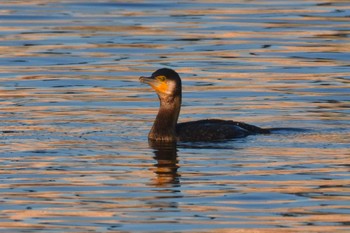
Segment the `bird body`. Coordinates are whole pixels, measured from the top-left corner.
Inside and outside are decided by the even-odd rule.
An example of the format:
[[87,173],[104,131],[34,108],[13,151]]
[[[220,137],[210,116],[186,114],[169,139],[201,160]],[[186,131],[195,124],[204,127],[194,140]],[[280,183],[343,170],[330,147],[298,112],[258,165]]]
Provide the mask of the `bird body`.
[[177,141],[214,141],[227,140],[229,139],[246,137],[246,136],[254,134],[267,134],[271,132],[267,129],[263,129],[253,125],[247,124],[242,122],[238,122],[229,120],[211,119],[202,120],[180,123],[177,124],[176,129]]
[[180,111],[182,98],[182,87],[181,80],[177,72],[171,69],[164,68],[156,71],[149,77],[140,77],[140,82],[150,85],[156,92],[160,101],[160,107],[157,116],[147,138],[153,141],[165,141],[169,142],[178,141],[217,141],[245,137],[252,134],[266,134],[270,133],[270,129],[265,129],[252,125],[241,122],[237,122],[229,120],[211,119],[201,120],[181,123],[177,123]]

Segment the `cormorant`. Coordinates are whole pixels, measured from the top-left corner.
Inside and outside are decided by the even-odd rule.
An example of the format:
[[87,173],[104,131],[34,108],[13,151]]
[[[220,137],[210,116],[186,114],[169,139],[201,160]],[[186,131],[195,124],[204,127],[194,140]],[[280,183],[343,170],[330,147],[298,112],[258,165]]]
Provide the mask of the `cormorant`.
[[181,80],[178,73],[171,69],[163,68],[157,70],[149,77],[145,77],[143,76],[139,78],[140,82],[150,85],[156,92],[160,101],[160,107],[158,113],[151,130],[148,135],[148,138],[153,141],[173,142],[180,141],[217,141],[243,137],[254,134],[266,134],[270,133],[270,129],[265,129],[241,122],[237,122],[229,120],[210,119],[194,121],[182,123],[177,123],[181,107],[182,93],[182,87]]

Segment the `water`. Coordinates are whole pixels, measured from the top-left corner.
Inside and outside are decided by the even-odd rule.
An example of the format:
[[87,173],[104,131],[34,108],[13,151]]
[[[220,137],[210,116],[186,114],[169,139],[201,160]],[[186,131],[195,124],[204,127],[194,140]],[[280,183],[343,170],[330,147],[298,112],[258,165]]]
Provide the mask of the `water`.
[[[350,181],[349,176],[350,152],[350,104],[350,2],[341,0],[253,1],[90,1],[2,1],[0,12],[0,151],[0,223],[1,232],[32,232],[185,231],[223,232],[233,230],[268,232],[347,232],[350,228]],[[171,67],[181,74],[184,87],[181,121],[209,118],[235,119],[263,127],[290,127],[307,128],[307,132],[281,132],[277,134],[252,136],[242,139],[216,143],[184,143],[163,146],[147,144],[147,135],[158,108],[157,98],[150,88],[137,82],[140,75],[148,75],[159,67]]]

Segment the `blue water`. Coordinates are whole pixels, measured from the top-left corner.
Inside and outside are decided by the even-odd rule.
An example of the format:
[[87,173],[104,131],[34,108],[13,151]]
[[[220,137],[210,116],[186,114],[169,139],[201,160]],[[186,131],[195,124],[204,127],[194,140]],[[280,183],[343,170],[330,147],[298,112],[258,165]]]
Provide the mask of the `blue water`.
[[[100,232],[115,231],[174,232],[191,231],[220,232],[240,230],[266,232],[345,232],[349,230],[350,99],[349,38],[350,2],[337,0],[329,2],[321,0],[295,1],[183,1],[175,2],[153,1],[132,2],[105,1],[95,2],[54,0],[50,1],[2,1],[0,12],[0,192],[0,230],[6,232]],[[293,127],[307,129],[303,131],[283,131],[268,135],[256,135],[230,141],[210,143],[180,143],[175,146],[163,146],[148,144],[147,135],[158,109],[158,99],[149,87],[139,83],[138,76],[150,74],[160,67],[171,67],[180,73],[183,83],[183,104],[179,121],[213,118],[233,119],[265,127]]]

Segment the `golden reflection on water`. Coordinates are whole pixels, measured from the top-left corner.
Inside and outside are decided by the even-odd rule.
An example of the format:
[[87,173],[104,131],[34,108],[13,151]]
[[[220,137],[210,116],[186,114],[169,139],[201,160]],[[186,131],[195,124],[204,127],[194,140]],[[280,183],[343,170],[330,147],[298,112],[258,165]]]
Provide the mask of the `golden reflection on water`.
[[[289,2],[277,1],[198,1],[174,3],[147,1],[102,1],[96,2],[51,0],[53,1],[5,1],[0,12],[0,106],[0,148],[1,230],[8,232],[32,232],[42,230],[46,232],[160,231],[247,232],[345,232],[349,229],[349,126],[349,55],[350,51],[349,28],[350,4],[346,1],[337,0],[329,1],[317,0]],[[211,144],[155,145],[147,142],[147,134],[158,108],[157,98],[149,88],[138,84],[138,76],[147,75],[162,66],[175,68],[182,76],[184,87],[181,121],[203,118],[221,118],[239,120],[265,127],[289,127],[308,128],[307,132],[285,132]]]

